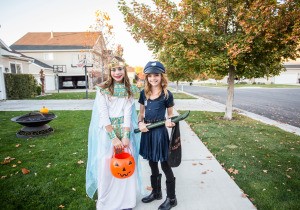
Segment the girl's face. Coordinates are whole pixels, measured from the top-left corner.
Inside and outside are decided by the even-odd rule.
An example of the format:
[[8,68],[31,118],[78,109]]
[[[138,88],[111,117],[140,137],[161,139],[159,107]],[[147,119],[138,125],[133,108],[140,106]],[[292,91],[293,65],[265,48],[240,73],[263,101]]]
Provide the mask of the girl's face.
[[118,66],[120,67],[115,67],[111,68],[111,76],[116,82],[120,83],[122,82],[125,75],[125,72],[124,67]]
[[148,77],[148,81],[153,87],[160,86],[161,86],[162,77],[161,74],[149,74]]

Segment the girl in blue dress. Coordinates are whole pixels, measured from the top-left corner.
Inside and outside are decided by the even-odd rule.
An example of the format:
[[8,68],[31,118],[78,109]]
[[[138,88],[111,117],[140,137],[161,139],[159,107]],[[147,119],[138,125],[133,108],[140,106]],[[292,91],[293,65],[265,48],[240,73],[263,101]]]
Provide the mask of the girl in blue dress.
[[[168,163],[169,137],[167,127],[171,128],[175,125],[170,119],[173,115],[173,110],[174,102],[172,93],[167,88],[167,80],[164,74],[165,70],[164,65],[157,61],[152,62],[148,62],[144,69],[144,73],[146,74],[145,83],[145,88],[141,91],[139,100],[140,106],[140,113],[138,118],[139,122],[138,121],[139,128],[142,132],[140,148],[140,154],[143,158],[148,160],[151,170],[152,175],[150,177],[152,189],[153,189],[150,195],[143,198],[142,202],[147,203],[162,199],[161,184],[161,175],[159,171],[158,164],[159,160],[161,163],[161,167],[166,177],[167,199],[157,208],[160,210],[168,210],[177,205],[177,202],[175,194],[175,178],[172,170]],[[145,126],[157,122],[166,120],[165,125],[148,130]],[[167,112],[167,121],[166,118],[166,110]]]

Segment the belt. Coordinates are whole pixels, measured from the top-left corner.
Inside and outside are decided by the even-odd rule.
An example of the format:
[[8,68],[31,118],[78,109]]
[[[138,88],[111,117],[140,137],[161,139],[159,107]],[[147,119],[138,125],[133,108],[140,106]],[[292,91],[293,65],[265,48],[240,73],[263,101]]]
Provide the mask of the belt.
[[163,121],[166,119],[164,118],[162,119],[146,120],[145,118],[144,122],[147,123],[154,123],[158,122]]

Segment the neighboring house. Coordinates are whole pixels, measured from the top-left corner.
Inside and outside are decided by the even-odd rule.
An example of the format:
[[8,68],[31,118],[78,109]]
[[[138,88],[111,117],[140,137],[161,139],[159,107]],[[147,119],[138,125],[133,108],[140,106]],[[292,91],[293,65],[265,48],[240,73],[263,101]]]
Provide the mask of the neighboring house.
[[[86,73],[89,86],[91,89],[95,83],[99,82],[99,78],[108,73],[104,71],[107,65],[104,54],[107,51],[102,34],[99,32],[29,32],[9,47],[25,55],[33,58],[37,60],[33,65],[29,66],[29,73],[30,73],[36,76],[42,68],[44,70],[45,78],[45,92],[64,88],[85,88],[85,73]],[[83,68],[86,64],[87,68]],[[52,69],[52,72],[47,70]],[[98,74],[98,77],[93,76]]]
[[12,73],[16,74],[21,73],[27,73],[29,69],[30,64],[34,62],[34,59],[24,55],[20,53],[13,50],[9,47],[0,39],[0,100],[2,100],[6,99],[6,92],[4,78],[4,74],[7,73]]

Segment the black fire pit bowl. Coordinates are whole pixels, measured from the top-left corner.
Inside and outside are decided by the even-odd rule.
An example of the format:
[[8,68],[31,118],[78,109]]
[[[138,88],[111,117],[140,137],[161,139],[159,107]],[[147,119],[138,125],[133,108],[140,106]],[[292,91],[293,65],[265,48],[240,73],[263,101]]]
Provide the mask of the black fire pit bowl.
[[30,112],[30,113],[12,118],[11,121],[18,123],[21,125],[25,126],[19,131],[16,134],[18,138],[29,138],[42,136],[47,135],[53,132],[54,130],[48,125],[46,124],[48,123],[57,117],[54,113],[43,114],[39,112]]

